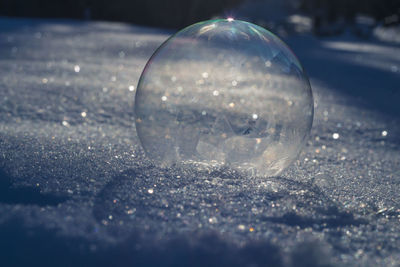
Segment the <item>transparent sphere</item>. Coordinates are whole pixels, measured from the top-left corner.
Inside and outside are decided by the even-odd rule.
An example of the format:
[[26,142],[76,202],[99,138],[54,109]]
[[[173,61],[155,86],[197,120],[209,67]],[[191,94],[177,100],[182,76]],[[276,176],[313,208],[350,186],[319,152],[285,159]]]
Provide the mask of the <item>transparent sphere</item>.
[[301,65],[293,53],[278,37],[261,27],[247,22],[229,19],[220,19],[197,23],[178,32],[161,45],[149,60],[140,78],[136,93],[135,104],[136,127],[138,135],[147,156],[163,167],[175,164],[195,164],[195,166],[226,166],[247,174],[261,176],[275,176],[296,159],[311,129],[313,118],[313,99],[311,87]]

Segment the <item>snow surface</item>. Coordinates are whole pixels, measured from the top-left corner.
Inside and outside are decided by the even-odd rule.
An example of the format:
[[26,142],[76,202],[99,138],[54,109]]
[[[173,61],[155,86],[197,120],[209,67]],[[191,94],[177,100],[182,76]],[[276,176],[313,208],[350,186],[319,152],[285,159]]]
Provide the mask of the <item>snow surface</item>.
[[315,117],[311,137],[298,161],[279,177],[251,179],[239,176],[230,170],[211,168],[206,171],[184,168],[159,169],[146,160],[135,133],[133,113],[134,94],[140,73],[151,53],[173,32],[115,23],[0,18],[0,248],[2,265],[79,266],[375,266],[397,266],[400,261],[400,125],[400,47],[393,44],[362,40],[349,36],[321,39],[306,35],[291,36],[285,40],[298,56],[310,78],[315,98]]

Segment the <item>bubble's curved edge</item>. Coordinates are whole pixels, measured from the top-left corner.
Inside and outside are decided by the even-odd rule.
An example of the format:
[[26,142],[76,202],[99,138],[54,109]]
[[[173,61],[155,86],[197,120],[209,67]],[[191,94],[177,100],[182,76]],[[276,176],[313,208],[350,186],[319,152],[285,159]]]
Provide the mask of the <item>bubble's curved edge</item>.
[[[255,27],[266,33],[274,38],[274,40],[287,49],[294,58],[297,66],[303,73],[303,75],[307,78],[306,80],[310,89],[311,105],[311,113],[310,130],[306,132],[303,138],[303,142],[299,146],[297,154],[294,159],[298,158],[305,145],[305,140],[309,138],[313,123],[314,119],[314,98],[311,84],[309,80],[309,77],[306,72],[295,53],[293,51],[281,38],[272,32],[265,28],[250,22],[246,21],[229,18],[224,19],[217,19],[201,21],[190,25],[178,31],[169,37],[156,49],[148,60],[146,64],[141,73],[139,80],[137,84],[137,88],[140,88],[140,85],[143,81],[146,71],[152,63],[152,59],[156,57],[160,50],[162,50],[167,43],[172,39],[184,31],[197,25],[213,23],[220,22],[226,22],[230,23],[237,22],[246,24],[252,27]],[[139,90],[135,91],[134,107],[134,111],[136,131],[138,127],[137,106],[136,101]],[[147,152],[143,143],[141,139],[138,138],[141,145],[144,150],[146,157],[154,164],[160,163],[152,159],[147,156]],[[277,172],[273,175],[268,175],[264,176],[265,178],[277,176],[285,170],[288,166],[283,169]],[[167,167],[172,167],[169,163]]]

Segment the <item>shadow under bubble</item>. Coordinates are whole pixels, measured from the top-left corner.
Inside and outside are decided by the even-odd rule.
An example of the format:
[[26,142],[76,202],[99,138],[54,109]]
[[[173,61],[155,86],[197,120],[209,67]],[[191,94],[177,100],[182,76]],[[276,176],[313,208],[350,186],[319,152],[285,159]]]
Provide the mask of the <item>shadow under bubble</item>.
[[[94,216],[99,223],[109,226],[108,229],[114,233],[137,230],[137,228],[158,232],[166,230],[174,232],[197,231],[205,232],[209,230],[224,231],[227,226],[234,234],[238,222],[270,228],[271,224],[284,224],[290,227],[311,227],[317,230],[351,225],[356,226],[367,224],[367,220],[355,218],[352,212],[343,209],[317,187],[310,183],[304,183],[281,177],[272,177],[268,178],[258,177],[248,178],[228,170],[229,175],[224,175],[224,168],[211,170],[210,172],[202,172],[187,168],[175,168],[163,169],[155,167],[148,167],[128,170],[114,177],[101,191],[96,197],[93,212]],[[203,225],[199,230],[198,225]]]

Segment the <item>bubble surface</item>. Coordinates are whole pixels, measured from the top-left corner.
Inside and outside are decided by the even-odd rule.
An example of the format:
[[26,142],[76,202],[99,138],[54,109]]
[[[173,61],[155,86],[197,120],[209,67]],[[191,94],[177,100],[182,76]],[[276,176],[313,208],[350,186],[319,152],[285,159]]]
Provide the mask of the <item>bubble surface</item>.
[[313,99],[311,87],[302,67],[296,57],[280,39],[270,32],[256,25],[243,21],[228,19],[220,19],[197,23],[178,32],[161,45],[149,60],[140,78],[135,97],[135,114],[137,133],[147,156],[163,167],[175,164],[193,164],[197,166],[226,166],[248,174],[260,176],[273,176],[278,174],[296,159],[309,134],[313,119]]

